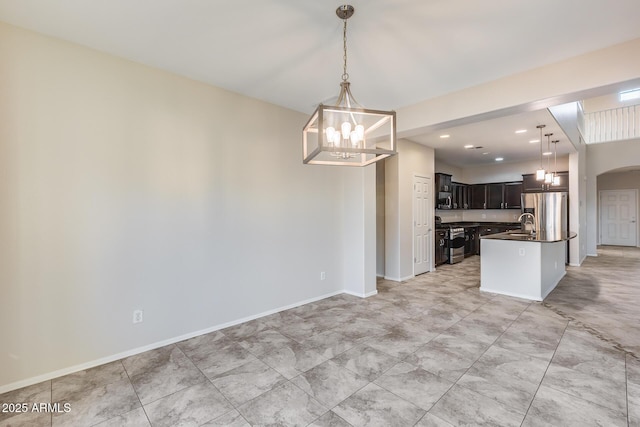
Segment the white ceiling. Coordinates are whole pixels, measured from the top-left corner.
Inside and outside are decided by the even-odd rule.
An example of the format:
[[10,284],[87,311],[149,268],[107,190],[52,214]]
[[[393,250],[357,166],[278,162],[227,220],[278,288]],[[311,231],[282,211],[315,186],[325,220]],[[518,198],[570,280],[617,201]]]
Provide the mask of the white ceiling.
[[[0,0],[0,20],[12,24],[166,70],[305,113],[310,113],[318,103],[337,95],[342,69],[342,23],[334,14],[341,1],[317,0]],[[356,10],[348,25],[349,73],[355,98],[368,108],[397,109],[440,95],[640,37],[640,0],[539,0],[535,1],[491,0],[351,0]],[[500,140],[499,136],[489,136],[489,129],[508,133],[513,122],[494,123],[484,129],[470,128],[461,130],[477,139],[484,135],[489,138],[483,145]],[[430,144],[431,136],[421,136],[415,139]],[[543,120],[549,125],[551,120],[531,117],[527,123]],[[504,150],[505,161],[513,153]]]

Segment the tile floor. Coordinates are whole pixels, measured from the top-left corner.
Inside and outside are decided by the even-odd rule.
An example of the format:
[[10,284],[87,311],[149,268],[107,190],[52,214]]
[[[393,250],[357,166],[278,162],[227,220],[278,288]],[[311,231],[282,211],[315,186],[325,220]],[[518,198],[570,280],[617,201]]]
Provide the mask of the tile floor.
[[588,258],[581,268],[573,268],[543,304],[479,292],[479,258],[473,257],[453,266],[446,265],[405,283],[379,282],[379,295],[364,300],[344,294],[77,373],[0,395],[0,402],[69,402],[72,411],[64,414],[0,414],[0,426],[237,426],[260,425],[366,426],[442,426],[479,425],[502,426],[640,426],[640,332],[637,306],[640,302],[640,249],[603,247],[598,258]]

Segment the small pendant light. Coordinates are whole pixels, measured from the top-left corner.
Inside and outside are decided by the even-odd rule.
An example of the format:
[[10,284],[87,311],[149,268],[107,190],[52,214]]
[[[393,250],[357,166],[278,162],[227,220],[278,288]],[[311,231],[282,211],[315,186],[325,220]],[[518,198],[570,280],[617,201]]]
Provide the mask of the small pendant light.
[[542,165],[543,156],[542,155],[542,129],[546,127],[546,125],[542,124],[537,126],[536,127],[541,130],[540,131],[540,167],[541,168],[536,171],[536,179],[537,181],[541,181],[545,179],[545,174],[546,172]]

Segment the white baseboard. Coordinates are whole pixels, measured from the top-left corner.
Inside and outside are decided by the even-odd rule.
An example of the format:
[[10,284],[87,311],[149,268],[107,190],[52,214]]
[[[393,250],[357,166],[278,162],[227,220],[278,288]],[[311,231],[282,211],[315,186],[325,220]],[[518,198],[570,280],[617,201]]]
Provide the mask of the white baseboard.
[[[195,337],[249,321],[314,302],[348,292],[340,290],[317,297],[312,298],[250,316],[217,325],[207,328],[139,347],[119,353],[76,365],[54,371],[15,382],[0,386],[0,394],[4,393],[77,372],[92,368],[138,354]],[[373,295],[378,292],[367,294],[365,297]]]
[[402,278],[398,278],[389,276],[384,276],[384,279],[387,280],[393,281],[400,282],[412,279],[416,276],[413,275]]
[[345,290],[344,293],[350,295],[362,298],[367,298],[378,294],[377,290],[367,293],[366,294],[353,292]]

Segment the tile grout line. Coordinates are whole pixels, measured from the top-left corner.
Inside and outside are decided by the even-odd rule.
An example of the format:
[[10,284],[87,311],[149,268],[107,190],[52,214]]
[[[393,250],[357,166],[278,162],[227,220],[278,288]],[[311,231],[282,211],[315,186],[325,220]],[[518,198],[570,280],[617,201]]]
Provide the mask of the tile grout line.
[[544,373],[537,388],[529,405],[521,423],[521,427],[523,425],[535,400],[537,394],[541,387],[547,374],[548,370],[551,365],[561,341],[565,334],[570,322],[567,321],[562,334],[559,341],[554,350],[552,357],[550,358]]
[[[150,426],[152,426],[153,425],[142,402],[138,393],[134,386],[130,376],[123,362],[122,363],[123,358],[118,361],[120,363],[126,375],[133,390],[137,397],[141,407]],[[112,417],[112,419],[114,418],[116,417]]]

